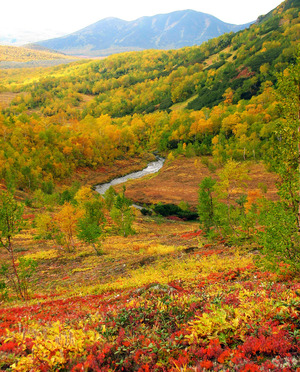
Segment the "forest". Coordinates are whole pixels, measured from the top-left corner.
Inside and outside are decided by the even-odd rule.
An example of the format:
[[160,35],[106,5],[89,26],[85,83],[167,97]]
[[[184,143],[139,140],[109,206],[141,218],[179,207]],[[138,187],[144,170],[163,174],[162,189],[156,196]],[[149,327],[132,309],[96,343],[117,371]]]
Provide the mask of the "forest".
[[[149,50],[117,54],[98,60],[79,59],[69,63],[68,57],[50,52],[0,46],[0,371],[300,371],[300,234],[299,130],[300,94],[300,0],[286,0],[244,31],[226,34],[197,46],[173,50]],[[94,191],[96,185],[143,168],[157,156],[165,158],[164,166],[158,173],[108,189],[103,196]],[[15,63],[24,63],[21,69]]]

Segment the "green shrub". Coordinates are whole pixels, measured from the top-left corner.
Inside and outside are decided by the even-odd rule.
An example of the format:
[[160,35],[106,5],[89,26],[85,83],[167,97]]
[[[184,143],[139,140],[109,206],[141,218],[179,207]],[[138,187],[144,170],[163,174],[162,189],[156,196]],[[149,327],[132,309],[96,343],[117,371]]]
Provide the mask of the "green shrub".
[[260,215],[260,223],[264,228],[260,235],[260,243],[262,247],[262,252],[264,255],[263,263],[268,268],[275,271],[279,268],[279,264],[282,263],[289,265],[294,271],[300,271],[300,236],[298,230],[296,216],[290,208],[285,208],[284,204],[280,202],[274,203],[269,202],[265,207],[264,210]]
[[178,206],[174,204],[169,203],[167,204],[158,204],[154,206],[154,212],[164,217],[175,216],[185,220],[194,220],[198,218],[198,214],[195,212],[188,210],[184,210]]

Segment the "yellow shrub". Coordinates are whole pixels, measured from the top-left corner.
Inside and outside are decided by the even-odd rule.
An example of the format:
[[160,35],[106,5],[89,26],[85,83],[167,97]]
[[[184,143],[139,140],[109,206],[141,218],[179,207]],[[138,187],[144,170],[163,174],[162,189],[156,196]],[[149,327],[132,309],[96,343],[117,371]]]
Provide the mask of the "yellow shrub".
[[35,253],[28,254],[24,256],[27,259],[31,259],[39,261],[39,260],[43,260],[52,259],[58,257],[58,254],[56,250],[55,249],[51,249],[49,250],[39,251]]
[[[17,364],[12,365],[12,370],[14,371],[23,372],[30,371],[33,366],[33,356],[41,361],[47,361],[51,367],[56,369],[58,365],[63,366],[67,361],[70,355],[78,356],[83,353],[87,344],[90,344],[101,340],[99,333],[93,330],[74,329],[62,324],[59,321],[46,328],[47,327],[42,327],[38,324],[31,324],[30,328],[26,333],[26,337],[30,337],[34,340],[33,351],[29,356],[21,357]],[[24,340],[24,333],[12,333],[10,338],[22,344]]]

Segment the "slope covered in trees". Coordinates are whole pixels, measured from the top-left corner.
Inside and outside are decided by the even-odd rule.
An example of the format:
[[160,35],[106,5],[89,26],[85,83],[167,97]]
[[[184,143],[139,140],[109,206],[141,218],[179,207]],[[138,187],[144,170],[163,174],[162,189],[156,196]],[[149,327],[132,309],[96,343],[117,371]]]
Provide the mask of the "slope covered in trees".
[[[41,180],[21,181],[29,177],[36,178],[32,173],[38,174],[40,178],[55,177],[64,177],[80,166],[94,167],[122,156],[130,156],[151,150],[166,150],[175,148],[185,143],[198,154],[214,154],[220,157],[259,157],[267,151],[272,133],[272,124],[276,118],[274,90],[278,75],[290,64],[295,62],[299,35],[299,8],[297,2],[285,2],[270,15],[248,30],[223,35],[200,46],[173,51],[148,51],[115,55],[99,61],[81,62],[42,71],[30,83],[31,71],[21,70],[11,78],[11,74],[2,80],[2,89],[19,94],[4,111],[1,120],[2,131],[6,133],[2,151],[2,178],[16,172],[5,168],[18,168],[18,183],[32,187],[39,184]],[[172,104],[194,97],[183,112],[171,112]],[[9,165],[4,159],[11,159]],[[27,169],[30,175],[25,175]]]
[[52,51],[46,50],[34,50],[21,47],[7,46],[0,45],[0,62],[14,61],[15,62],[24,62],[36,60],[44,60],[65,59],[69,59],[69,57],[59,53]]
[[[297,49],[299,38],[299,7],[292,2],[285,2],[259,23],[251,26],[249,30],[223,35],[200,46],[171,51],[148,51],[120,54],[96,61],[83,61],[35,72],[28,70],[13,71],[4,74],[1,91],[11,91],[17,95],[3,112],[1,119],[2,134],[1,175],[6,181],[14,175],[16,184],[21,187],[36,188],[47,179],[60,179],[70,175],[78,167],[86,166],[94,168],[113,161],[117,158],[138,155],[152,150],[167,151],[186,145],[191,154],[212,154],[223,161],[230,157],[237,159],[260,158],[269,151],[274,130],[274,124],[279,114],[276,107],[275,89],[278,77],[288,66],[296,61]],[[186,111],[172,111],[173,104],[190,99]]]
[[70,62],[77,59],[76,57],[72,57],[53,51],[47,50],[46,48],[42,48],[35,50],[30,49],[22,47],[6,46],[0,45],[0,69],[17,68],[33,67],[44,66],[44,67],[57,65]]

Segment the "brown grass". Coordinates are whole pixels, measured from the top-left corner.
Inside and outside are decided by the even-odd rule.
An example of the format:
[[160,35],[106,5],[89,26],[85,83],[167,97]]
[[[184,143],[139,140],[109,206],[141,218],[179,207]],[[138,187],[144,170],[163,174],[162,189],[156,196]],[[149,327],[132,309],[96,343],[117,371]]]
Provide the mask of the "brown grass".
[[[150,217],[140,215],[135,222],[134,227],[138,234],[128,237],[116,236],[110,236],[104,241],[102,246],[104,254],[100,256],[96,255],[92,247],[76,241],[76,246],[73,253],[66,253],[51,240],[37,240],[33,238],[38,232],[29,226],[28,230],[23,230],[13,241],[16,257],[32,257],[38,261],[38,269],[35,275],[36,282],[31,284],[33,292],[44,293],[61,293],[79,287],[82,283],[94,285],[109,282],[125,275],[132,269],[142,266],[155,264],[156,260],[163,257],[152,253],[151,247],[159,245],[171,245],[174,249],[179,248],[176,254],[180,257],[185,254],[185,248],[198,247],[198,237],[183,238],[182,235],[199,229],[199,224],[194,222],[182,222],[165,220],[163,224]],[[9,255],[1,248],[0,253],[0,263],[9,262]],[[34,258],[34,254],[44,253],[42,258]],[[56,250],[56,257],[52,256]]]
[[0,95],[0,108],[4,108],[2,109],[8,108],[10,104],[13,100],[15,97],[19,95],[19,93],[5,92],[1,92]]
[[[165,164],[158,174],[147,176],[139,180],[135,180],[129,181],[126,185],[126,196],[139,204],[155,204],[159,202],[166,203],[173,203],[177,204],[183,201],[187,202],[194,207],[198,204],[198,193],[199,185],[204,178],[209,176],[218,179],[218,175],[219,169],[214,173],[209,170],[207,166],[202,163],[200,158],[186,158],[182,156],[177,158],[173,162]],[[236,195],[238,196],[243,193],[247,193],[248,190],[263,189],[268,189],[265,195],[268,199],[275,200],[277,196],[277,191],[275,185],[277,176],[267,171],[265,167],[262,163],[249,162],[248,167],[250,179],[247,183],[247,190],[237,190]],[[117,190],[121,189],[120,185]]]

